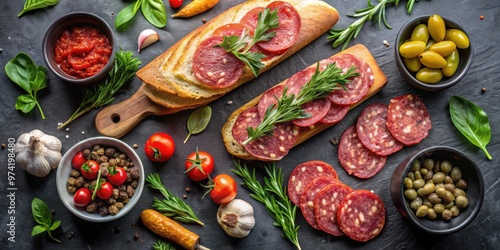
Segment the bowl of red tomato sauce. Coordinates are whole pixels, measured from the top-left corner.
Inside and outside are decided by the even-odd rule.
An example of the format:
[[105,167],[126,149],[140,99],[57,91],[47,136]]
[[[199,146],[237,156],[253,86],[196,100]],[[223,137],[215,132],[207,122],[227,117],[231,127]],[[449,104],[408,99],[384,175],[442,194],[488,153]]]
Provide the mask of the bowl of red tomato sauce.
[[58,19],[48,28],[44,37],[42,46],[44,59],[50,71],[59,78],[75,85],[88,85],[103,80],[114,65],[114,57],[117,49],[115,36],[111,27],[104,19],[94,14],[85,12],[74,12],[63,16]]

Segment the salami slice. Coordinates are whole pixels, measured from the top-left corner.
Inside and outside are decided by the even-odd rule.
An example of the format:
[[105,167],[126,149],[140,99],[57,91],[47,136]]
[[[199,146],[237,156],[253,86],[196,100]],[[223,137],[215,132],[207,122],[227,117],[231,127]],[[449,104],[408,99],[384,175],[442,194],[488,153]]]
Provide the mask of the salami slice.
[[220,36],[212,36],[201,42],[193,56],[193,71],[196,78],[205,84],[212,88],[224,88],[233,85],[239,79],[242,74],[245,64],[232,54],[227,52],[221,47],[216,45],[221,43],[224,39]]
[[383,228],[385,224],[385,206],[381,199],[375,194],[367,190],[355,190],[345,196],[341,203],[337,215],[337,221],[341,230],[349,237],[354,240],[361,242],[365,242],[377,236]]
[[386,162],[386,157],[377,155],[366,148],[358,138],[355,127],[351,126],[342,134],[338,149],[338,158],[341,165],[349,175],[353,175],[359,178],[369,178],[375,175],[382,169]]
[[342,120],[348,112],[350,108],[349,106],[345,105],[339,105],[332,103],[331,102],[330,108],[326,115],[320,120],[320,122],[328,124],[335,124]]
[[362,65],[361,60],[354,56],[350,54],[341,54],[329,59],[327,62],[331,63],[335,62],[337,67],[341,68],[345,72],[351,67],[357,67],[360,75],[351,79],[350,78],[351,82],[345,85],[346,90],[342,88],[335,90],[329,95],[330,100],[334,103],[340,105],[350,105],[355,103],[361,100],[369,91],[369,82],[365,81],[364,76],[367,72],[362,72]]
[[261,97],[257,106],[258,108],[258,112],[260,117],[264,117],[266,110],[272,105],[277,103],[279,98],[281,97],[284,89],[284,85],[278,85],[266,91]]
[[340,204],[346,195],[353,191],[349,186],[338,181],[328,185],[323,188],[316,196],[314,202],[314,209],[317,223],[319,228],[323,231],[327,233],[331,234],[335,236],[340,236],[344,235],[337,222],[337,214]]
[[316,160],[312,160],[300,164],[294,168],[289,177],[287,188],[289,198],[295,205],[299,205],[301,196],[306,186],[314,179],[321,176],[327,176],[338,180],[338,175],[331,165],[323,161]]
[[307,118],[296,119],[292,121],[294,125],[301,127],[308,127],[313,125],[323,119],[330,109],[331,103],[328,98],[323,98],[319,99],[316,99],[312,101],[306,103],[301,106],[301,108],[305,114],[310,116]]
[[[298,128],[291,123],[282,123],[276,124],[276,127],[272,135],[267,135],[250,142],[242,146],[251,154],[259,159],[272,161],[279,160],[286,155],[296,142],[298,133]],[[247,126],[257,127],[261,121],[257,107],[252,107],[242,112],[236,119],[232,131],[234,139],[241,144],[248,138]]]
[[258,22],[258,15],[266,8],[262,7],[255,7],[249,11],[241,18],[240,23],[248,26],[255,30],[256,27]]
[[408,146],[414,145],[418,143],[428,136],[428,132],[432,127],[430,116],[423,102],[416,95],[410,94],[391,99],[388,108],[387,127],[395,139]]
[[288,94],[292,94],[296,95],[300,93],[301,89],[311,78],[315,72],[316,68],[307,68],[305,69],[300,71],[296,73],[289,78],[285,84],[287,91]]
[[240,36],[244,34],[244,32],[249,32],[247,33],[252,34],[254,30],[253,31],[254,28],[244,24],[240,23],[229,23],[218,28],[213,31],[212,36]]
[[387,106],[380,103],[374,103],[365,108],[357,119],[356,130],[359,139],[366,148],[378,155],[387,156],[398,151],[403,148],[403,145],[393,137],[386,125],[387,121]]
[[310,226],[316,229],[320,229],[316,221],[316,217],[315,212],[314,203],[316,195],[325,187],[330,184],[339,182],[340,181],[329,176],[322,176],[314,179],[307,185],[302,194],[300,200],[299,204],[302,214]]

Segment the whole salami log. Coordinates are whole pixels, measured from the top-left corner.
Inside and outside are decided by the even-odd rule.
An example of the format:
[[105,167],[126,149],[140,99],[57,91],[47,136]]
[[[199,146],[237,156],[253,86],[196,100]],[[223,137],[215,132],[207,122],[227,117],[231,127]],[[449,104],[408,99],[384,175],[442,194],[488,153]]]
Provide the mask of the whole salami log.
[[334,179],[338,179],[338,175],[331,165],[323,161],[316,160],[312,160],[300,164],[294,168],[289,177],[287,188],[289,198],[295,205],[299,205],[301,196],[307,185],[314,179],[321,176],[326,176],[330,177]]
[[323,188],[316,196],[314,202],[314,213],[316,217],[316,221],[319,228],[320,229],[325,232],[331,234],[335,236],[340,236],[344,235],[337,222],[337,214],[340,204],[346,195],[353,191],[348,185],[347,185],[339,181],[328,185]]
[[341,203],[337,215],[337,221],[341,230],[349,237],[354,240],[362,242],[365,242],[377,236],[383,228],[385,224],[385,207],[381,199],[373,192],[366,190],[355,190],[348,194],[347,194]]
[[316,220],[315,209],[315,199],[317,194],[325,187],[330,184],[337,183],[340,181],[329,176],[322,176],[316,178],[309,183],[304,190],[301,196],[299,206],[301,210],[303,216],[310,226],[316,229],[320,229]]

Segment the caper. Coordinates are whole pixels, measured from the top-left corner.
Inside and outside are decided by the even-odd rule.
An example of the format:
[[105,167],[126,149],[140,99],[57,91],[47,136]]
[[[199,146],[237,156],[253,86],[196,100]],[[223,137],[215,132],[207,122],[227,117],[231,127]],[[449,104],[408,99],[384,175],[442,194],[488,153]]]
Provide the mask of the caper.
[[445,208],[443,204],[439,203],[437,204],[435,204],[433,208],[434,210],[437,214],[441,214],[444,210]]
[[439,203],[441,203],[442,200],[436,193],[432,193],[428,195],[427,198],[430,202],[434,204]]
[[413,181],[413,187],[416,189],[423,187],[425,184],[425,180],[421,179],[417,179]]
[[443,182],[445,178],[445,174],[442,172],[439,172],[435,173],[432,177],[432,181],[433,179],[434,183],[441,183]]
[[428,169],[432,169],[434,165],[434,160],[430,158],[428,158],[424,160],[424,168]]
[[440,188],[436,188],[435,192],[439,197],[444,198],[446,195],[447,190],[443,187],[438,187]]
[[440,183],[436,184],[435,185],[436,189],[440,187],[444,188],[445,186],[444,185],[446,184]]
[[457,167],[453,167],[451,170],[450,174],[451,178],[455,181],[459,181],[462,177],[461,170]]
[[433,168],[433,170],[435,173],[440,172],[440,161],[438,160],[436,161],[435,162]]
[[464,190],[460,188],[455,188],[454,192],[453,190],[452,192],[455,197],[461,196],[465,196],[466,198],[466,194]]
[[409,177],[405,177],[404,180],[404,184],[405,188],[409,189],[413,188],[413,182]]
[[454,184],[446,183],[448,184],[444,184],[444,186],[446,190],[451,192],[453,193],[455,189],[455,185]]
[[422,67],[416,74],[416,79],[425,83],[432,84],[439,82],[443,77],[443,75],[440,69],[430,68],[426,67]]
[[437,215],[433,208],[429,208],[427,214],[427,218],[428,218],[432,220],[436,219]]
[[424,180],[429,181],[429,180],[433,182],[433,183],[437,183],[432,180],[434,174],[433,170],[428,170],[428,173],[423,176]]
[[[415,177],[413,172],[408,172],[407,177],[411,179],[412,181],[415,180]],[[451,180],[451,177],[450,178]]]
[[422,176],[424,176],[428,173],[428,169],[424,168],[422,168],[418,171],[420,172]]
[[422,204],[428,206],[426,207],[431,207],[434,205],[426,198],[425,197],[422,201]]
[[444,76],[450,77],[450,76],[454,75],[454,74],[458,68],[459,62],[460,62],[459,59],[460,58],[458,50],[455,49],[452,53],[445,58],[446,60],[446,66],[441,69],[442,72]]
[[445,40],[449,40],[456,44],[456,47],[462,49],[468,48],[470,44],[469,38],[468,37],[463,31],[456,29],[447,29],[445,33]]
[[459,195],[461,196],[457,196],[455,200],[455,203],[458,208],[465,208],[468,204],[468,200],[465,196]]
[[[432,179],[428,179],[427,181],[426,179],[426,184],[429,183],[433,183],[434,184],[433,180]],[[425,179],[424,178],[424,180],[425,180]]]
[[447,184],[453,184],[454,183],[451,177],[447,175],[445,177],[444,183]]
[[416,171],[414,172],[415,180],[419,179],[423,179],[421,173],[418,171]]
[[457,217],[460,213],[460,211],[459,207],[457,207],[456,205],[452,207],[451,206],[450,210],[452,214],[453,217]]
[[[422,192],[424,195],[428,195],[434,192],[435,191],[435,187],[434,183],[428,183],[424,185]],[[451,193],[450,194],[451,196]]]
[[417,188],[417,195],[422,197],[426,196],[423,192],[423,188],[419,188],[418,190]]
[[416,193],[415,189],[408,189],[406,190],[405,190],[404,194],[407,199],[411,201],[415,199],[416,197],[417,199],[417,191]]
[[450,220],[452,217],[452,213],[449,209],[445,209],[442,213],[441,215],[444,220]]
[[417,198],[412,201],[411,201],[410,206],[415,212],[421,205],[422,207],[423,202],[421,198],[419,197],[417,197]]
[[416,216],[419,217],[425,217],[427,215],[428,211],[428,206],[424,205],[423,205],[419,207],[416,212]]
[[441,171],[445,173],[449,173],[450,172],[452,168],[452,164],[449,161],[445,160],[441,162]]
[[416,160],[412,163],[412,171],[418,171],[420,168],[420,161]]
[[455,196],[449,191],[446,191],[446,195],[444,197],[440,197],[444,200],[443,201],[447,202],[451,202],[455,200]]
[[456,184],[456,186],[462,189],[466,189],[467,187],[466,181],[462,179],[460,179]]
[[448,203],[443,204],[445,209],[449,209],[455,205],[455,204],[453,201]]
[[439,15],[435,14],[434,14],[429,17],[428,22],[428,24],[427,22],[429,34],[432,38],[434,41],[439,42],[443,40],[445,36],[446,30],[446,28],[444,20]]

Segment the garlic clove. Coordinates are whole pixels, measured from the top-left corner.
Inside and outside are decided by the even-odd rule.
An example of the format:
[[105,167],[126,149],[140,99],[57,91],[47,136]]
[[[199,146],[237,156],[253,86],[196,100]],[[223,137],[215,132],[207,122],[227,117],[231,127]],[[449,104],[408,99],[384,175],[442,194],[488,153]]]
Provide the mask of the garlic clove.
[[145,29],[139,34],[138,41],[138,52],[152,44],[160,40],[159,36],[157,32],[151,29]]

